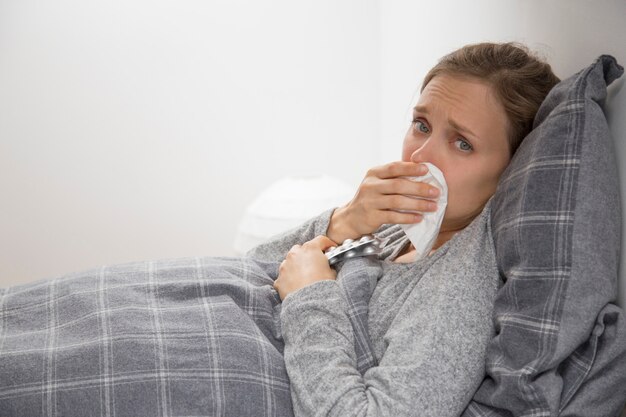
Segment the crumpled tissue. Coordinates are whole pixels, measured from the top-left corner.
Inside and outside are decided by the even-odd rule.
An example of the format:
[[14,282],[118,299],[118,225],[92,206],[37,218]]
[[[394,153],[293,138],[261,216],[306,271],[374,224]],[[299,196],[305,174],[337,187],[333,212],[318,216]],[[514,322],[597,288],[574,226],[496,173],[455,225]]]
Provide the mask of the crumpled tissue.
[[401,225],[416,250],[416,260],[420,259],[428,255],[434,244],[438,235],[447,205],[448,186],[441,170],[431,163],[423,163],[428,167],[428,171],[424,176],[410,177],[405,177],[414,181],[427,183],[436,187],[440,190],[440,197],[436,200],[437,206],[437,210],[433,212],[422,212],[423,218],[419,223],[413,224],[405,224]]

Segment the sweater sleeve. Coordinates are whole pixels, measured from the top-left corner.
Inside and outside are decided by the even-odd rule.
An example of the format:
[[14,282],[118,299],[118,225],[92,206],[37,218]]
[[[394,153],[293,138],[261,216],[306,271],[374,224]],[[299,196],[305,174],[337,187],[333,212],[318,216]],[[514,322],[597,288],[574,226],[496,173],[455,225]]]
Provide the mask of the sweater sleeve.
[[245,256],[263,261],[280,261],[284,260],[288,251],[296,244],[302,244],[320,235],[326,235],[330,220],[335,208],[332,208],[294,228],[271,238],[267,241],[256,246],[247,252]]
[[357,371],[353,332],[346,311],[346,303],[336,281],[321,281],[292,293],[284,300],[281,315],[282,330],[285,343],[285,361],[291,385],[295,416],[459,416],[484,377],[484,357],[487,343],[493,332],[491,321],[492,304],[497,284],[483,275],[468,279],[464,276],[453,279],[421,279],[428,281],[418,290],[414,289],[404,303],[384,337],[385,351],[377,366],[371,368],[362,375]]

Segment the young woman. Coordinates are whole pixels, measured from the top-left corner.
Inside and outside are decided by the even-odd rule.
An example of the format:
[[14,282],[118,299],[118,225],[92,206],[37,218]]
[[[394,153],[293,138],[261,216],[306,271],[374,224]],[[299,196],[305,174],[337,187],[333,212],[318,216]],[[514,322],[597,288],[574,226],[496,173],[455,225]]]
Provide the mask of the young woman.
[[[548,65],[533,57],[522,46],[511,44],[478,44],[464,47],[443,58],[426,76],[402,149],[402,161],[370,169],[350,203],[312,221],[305,229],[327,230],[302,245],[302,229],[253,250],[251,256],[280,259],[290,245],[275,285],[283,301],[281,317],[285,342],[285,359],[297,416],[326,415],[354,416],[427,415],[440,416],[460,414],[484,376],[484,360],[487,343],[492,336],[492,306],[499,280],[490,238],[488,201],[494,193],[500,176],[522,139],[530,132],[534,115],[547,93],[559,81]],[[393,238],[381,262],[382,270],[368,302],[368,329],[375,365],[362,372],[357,371],[350,321],[346,308],[345,295],[335,281],[337,274],[329,265],[323,251],[347,239],[372,233]],[[448,203],[438,238],[428,258],[415,261],[415,250],[398,225],[419,222],[422,217],[405,211],[424,212],[436,210],[437,187],[414,182],[404,177],[423,175],[427,169],[422,162],[430,162],[442,171],[448,186]]]
[[[402,150],[402,160],[371,169],[351,201],[253,249],[243,258],[196,258],[115,265],[18,287],[0,289],[0,415],[7,416],[277,416],[453,416],[461,413],[483,379],[486,346],[494,331],[491,316],[499,280],[489,222],[489,203],[501,175],[517,146],[530,130],[538,106],[558,80],[549,67],[515,44],[480,44],[464,47],[443,58],[426,76]],[[441,169],[448,187],[448,203],[438,237],[430,255],[416,260],[415,251],[400,225],[420,222],[421,213],[436,210],[437,189],[402,177],[423,175],[426,161]],[[343,240],[373,233],[390,241],[379,256],[350,259],[331,268],[323,250]]]

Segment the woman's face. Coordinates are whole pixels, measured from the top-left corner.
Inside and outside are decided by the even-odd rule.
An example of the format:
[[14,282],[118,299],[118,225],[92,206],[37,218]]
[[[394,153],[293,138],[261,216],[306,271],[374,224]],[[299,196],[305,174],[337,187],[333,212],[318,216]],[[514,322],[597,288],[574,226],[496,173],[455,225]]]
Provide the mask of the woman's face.
[[440,231],[449,231],[458,230],[468,225],[482,210],[485,204],[495,191],[498,179],[510,160],[510,154],[508,140],[508,120],[503,107],[492,92],[491,87],[477,79],[444,75],[438,75],[433,78],[424,89],[413,111],[413,121],[403,142],[402,160],[418,163],[429,162],[438,167],[443,173],[448,186],[448,204]]

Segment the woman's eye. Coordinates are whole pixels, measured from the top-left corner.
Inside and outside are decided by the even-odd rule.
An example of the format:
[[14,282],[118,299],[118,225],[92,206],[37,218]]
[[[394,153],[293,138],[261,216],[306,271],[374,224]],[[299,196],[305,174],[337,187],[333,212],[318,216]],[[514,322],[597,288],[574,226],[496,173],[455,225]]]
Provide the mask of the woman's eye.
[[466,140],[461,138],[457,138],[455,142],[455,144],[459,150],[466,152],[473,150],[473,148],[471,144]]
[[415,126],[415,128],[421,132],[422,133],[428,133],[430,132],[429,129],[422,121],[418,120],[414,120],[413,122]]

